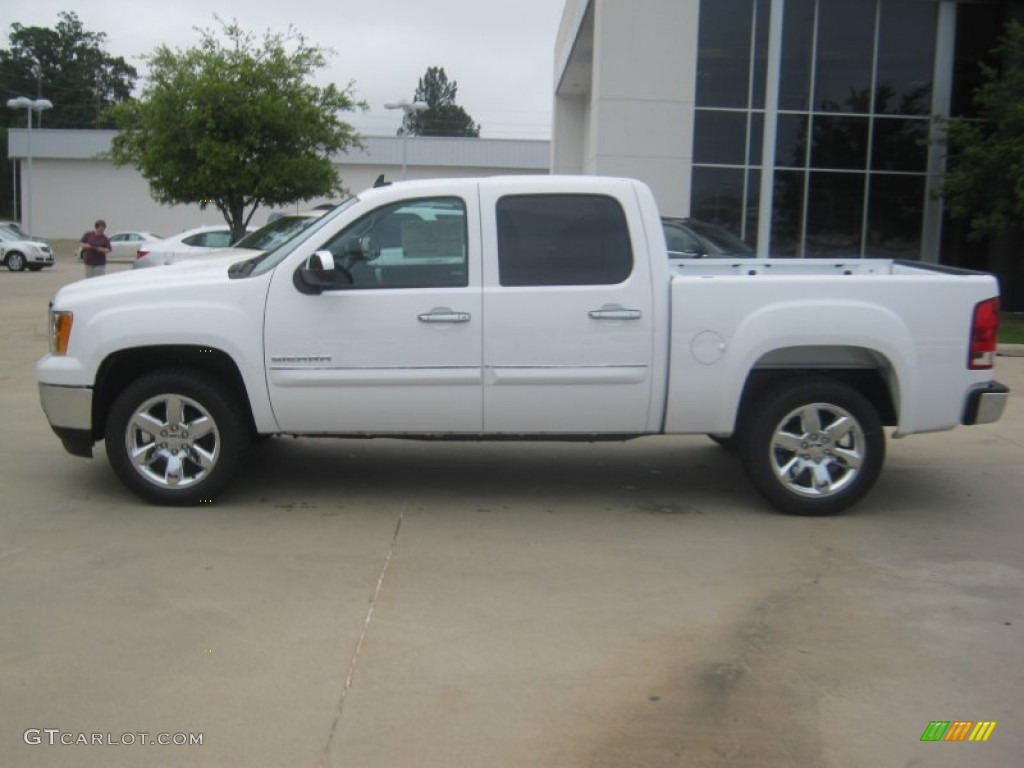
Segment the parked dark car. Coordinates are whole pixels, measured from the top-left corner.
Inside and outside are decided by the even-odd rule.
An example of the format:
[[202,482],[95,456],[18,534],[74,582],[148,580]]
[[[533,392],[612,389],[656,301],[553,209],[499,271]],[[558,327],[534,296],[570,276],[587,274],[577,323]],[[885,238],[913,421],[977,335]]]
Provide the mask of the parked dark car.
[[662,217],[662,223],[670,258],[754,258],[757,254],[753,248],[731,232],[717,225],[689,218]]

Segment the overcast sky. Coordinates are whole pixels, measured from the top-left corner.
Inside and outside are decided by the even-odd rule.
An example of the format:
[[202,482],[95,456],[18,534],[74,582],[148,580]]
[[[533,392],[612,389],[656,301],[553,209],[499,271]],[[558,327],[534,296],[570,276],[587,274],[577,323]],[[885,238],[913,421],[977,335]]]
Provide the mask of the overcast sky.
[[349,120],[365,135],[394,135],[401,121],[400,112],[386,110],[383,103],[413,97],[417,83],[428,66],[441,66],[458,85],[457,101],[482,127],[482,137],[550,139],[554,43],[565,0],[262,0],[75,0],[3,0],[0,4],[0,40],[6,48],[11,25],[55,27],[60,10],[74,10],[87,31],[107,33],[107,53],[125,58],[144,78],[145,64],[138,58],[160,44],[182,48],[198,43],[195,27],[215,28],[214,13],[226,21],[235,20],[244,28],[260,37],[265,30],[285,31],[290,24],[312,43],[331,48],[336,52],[317,80],[342,85],[354,79],[356,95],[370,105],[366,114],[351,113]]

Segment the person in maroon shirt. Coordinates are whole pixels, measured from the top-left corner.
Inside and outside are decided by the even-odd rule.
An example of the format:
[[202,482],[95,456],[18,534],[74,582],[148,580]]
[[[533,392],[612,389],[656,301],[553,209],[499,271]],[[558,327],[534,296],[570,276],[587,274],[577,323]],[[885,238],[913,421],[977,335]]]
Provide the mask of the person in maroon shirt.
[[105,274],[106,256],[111,250],[111,244],[105,233],[106,225],[104,220],[100,219],[95,222],[94,229],[87,232],[81,238],[82,255],[85,266],[85,278],[91,278]]

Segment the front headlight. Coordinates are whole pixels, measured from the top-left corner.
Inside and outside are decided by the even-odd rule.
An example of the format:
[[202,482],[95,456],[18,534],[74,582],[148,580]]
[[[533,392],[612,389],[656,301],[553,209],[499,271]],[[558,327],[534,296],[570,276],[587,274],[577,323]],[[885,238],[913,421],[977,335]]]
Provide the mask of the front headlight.
[[73,313],[66,311],[57,311],[51,310],[49,322],[49,343],[50,353],[57,356],[64,356],[67,352],[73,321]]

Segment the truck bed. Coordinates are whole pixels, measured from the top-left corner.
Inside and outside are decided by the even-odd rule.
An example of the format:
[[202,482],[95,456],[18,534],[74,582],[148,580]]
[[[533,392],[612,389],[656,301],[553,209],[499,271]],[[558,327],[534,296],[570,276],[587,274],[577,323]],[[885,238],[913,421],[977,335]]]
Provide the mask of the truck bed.
[[959,275],[968,276],[982,274],[977,272],[941,265],[912,261],[885,259],[829,259],[825,258],[803,259],[799,258],[745,259],[710,259],[671,260],[671,271],[674,276],[705,277],[735,275],[795,276],[848,275],[864,276],[869,275]]

